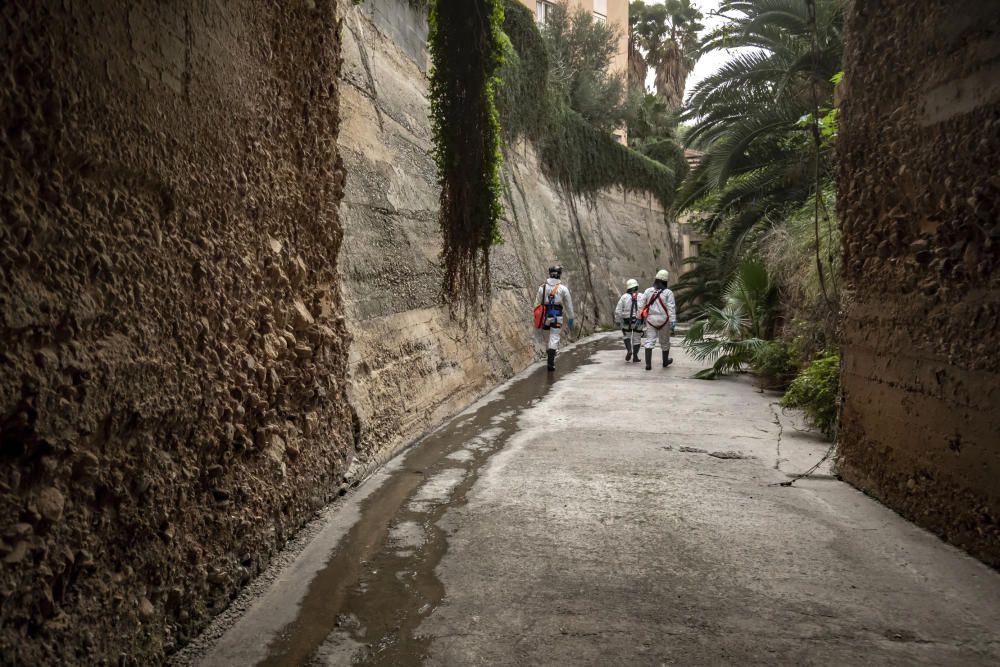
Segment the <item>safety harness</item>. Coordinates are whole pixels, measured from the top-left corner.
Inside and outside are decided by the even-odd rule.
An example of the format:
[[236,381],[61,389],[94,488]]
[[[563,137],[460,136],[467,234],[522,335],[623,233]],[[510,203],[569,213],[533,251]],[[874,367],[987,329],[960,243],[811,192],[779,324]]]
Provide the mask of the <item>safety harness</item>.
[[[664,290],[660,290],[655,292],[651,302],[644,307],[641,314],[642,319],[648,324],[658,331],[668,324],[670,321],[669,310],[662,300],[662,294]],[[666,316],[665,322],[659,326],[654,325],[648,322],[649,309],[651,304],[657,302],[658,300],[663,309]]]
[[551,328],[562,328],[558,321],[558,317],[562,314],[562,306],[555,303],[555,297],[561,284],[557,282],[549,293],[546,299],[544,290],[545,286],[543,284],[543,297],[542,301],[546,308],[545,317],[545,326]]
[[625,322],[628,324],[628,328],[623,327],[623,332],[638,331],[642,328],[635,325],[641,324],[641,319],[636,317],[638,306],[638,291],[630,293],[631,303],[629,315]]

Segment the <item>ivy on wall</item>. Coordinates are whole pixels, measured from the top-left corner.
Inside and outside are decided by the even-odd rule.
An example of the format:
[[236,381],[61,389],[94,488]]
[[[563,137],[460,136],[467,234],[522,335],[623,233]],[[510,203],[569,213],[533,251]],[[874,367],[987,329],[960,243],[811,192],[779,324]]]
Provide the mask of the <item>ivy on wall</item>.
[[672,204],[677,183],[683,176],[687,166],[681,148],[672,141],[660,151],[663,161],[657,161],[623,145],[607,132],[594,127],[563,101],[554,96],[549,85],[550,65],[545,42],[530,11],[517,0],[505,0],[503,29],[510,42],[510,52],[500,73],[501,85],[498,105],[504,142],[511,144],[524,137],[538,149],[544,173],[574,194],[588,196],[615,185],[628,191],[652,193],[666,209]]
[[448,303],[474,305],[490,291],[490,248],[500,242],[502,142],[510,145],[523,138],[533,143],[539,152],[544,172],[574,195],[590,195],[616,185],[628,191],[653,193],[666,209],[672,203],[676,184],[687,165],[678,146],[666,146],[662,163],[620,144],[614,137],[592,125],[551,92],[549,55],[532,13],[517,0],[409,0],[415,6],[428,6],[429,35],[428,44],[431,60],[430,95],[433,149],[441,189],[439,222],[443,239],[443,297]]
[[549,176],[569,189],[572,193],[587,196],[616,185],[628,191],[652,193],[665,208],[669,208],[673,200],[676,183],[675,170],[621,144],[612,136],[592,126],[573,110],[564,109],[542,146],[542,167]]
[[549,85],[549,59],[547,49],[535,22],[534,14],[517,0],[504,0],[504,19],[502,28],[508,40],[507,51],[504,64],[499,73],[501,84],[498,92],[497,101],[504,141],[511,144],[522,136],[537,144],[544,138],[551,123],[551,109]]
[[474,303],[489,292],[489,248],[501,240],[499,222],[502,214],[500,172],[502,161],[499,117],[495,101],[499,80],[497,76],[509,44],[502,31],[504,16],[503,0],[431,0],[429,15],[429,48],[432,64],[430,79],[431,117],[435,158],[441,190],[440,225],[443,237],[443,295],[448,302]]

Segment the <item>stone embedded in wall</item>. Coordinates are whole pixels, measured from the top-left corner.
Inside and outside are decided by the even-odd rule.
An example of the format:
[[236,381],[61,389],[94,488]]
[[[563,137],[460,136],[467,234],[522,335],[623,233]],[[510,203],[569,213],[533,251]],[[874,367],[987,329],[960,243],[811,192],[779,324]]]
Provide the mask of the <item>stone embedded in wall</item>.
[[1000,274],[1000,90],[996,58],[1000,52],[1000,16],[990,4],[966,0],[946,6],[940,3],[866,0],[850,4],[839,144],[839,204],[849,291],[842,325],[843,403],[839,435],[840,469],[844,477],[904,514],[994,566],[1000,566],[1000,444]]
[[68,5],[15,1],[0,12],[5,43],[0,98],[0,156],[5,186],[0,199],[0,512],[0,598],[4,607],[0,646],[3,661],[20,664],[157,663],[226,603],[325,499],[336,495],[354,452],[352,416],[345,397],[347,334],[336,284],[341,230],[335,213],[344,180],[336,145],[338,119],[339,28],[333,1],[270,3],[247,0],[233,3],[85,2]]

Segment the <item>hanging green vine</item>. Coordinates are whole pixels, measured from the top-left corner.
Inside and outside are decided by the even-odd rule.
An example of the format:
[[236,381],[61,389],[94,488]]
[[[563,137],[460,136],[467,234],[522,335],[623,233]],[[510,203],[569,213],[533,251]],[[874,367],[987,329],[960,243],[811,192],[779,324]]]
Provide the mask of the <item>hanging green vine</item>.
[[441,190],[440,226],[443,234],[444,298],[453,304],[460,300],[469,305],[489,293],[489,248],[501,240],[499,222],[502,214],[500,172],[502,162],[499,121],[495,98],[499,82],[497,74],[504,61],[505,46],[509,44],[502,31],[504,12],[502,0],[432,0],[429,15],[429,47],[432,64],[430,80],[431,119],[433,128],[434,153]]
[[510,43],[509,51],[499,75],[502,84],[498,92],[497,103],[504,142],[511,144],[523,136],[536,144],[544,137],[552,123],[550,104],[549,77],[549,59],[545,44],[536,24],[534,14],[518,0],[504,0],[504,20],[502,28]]

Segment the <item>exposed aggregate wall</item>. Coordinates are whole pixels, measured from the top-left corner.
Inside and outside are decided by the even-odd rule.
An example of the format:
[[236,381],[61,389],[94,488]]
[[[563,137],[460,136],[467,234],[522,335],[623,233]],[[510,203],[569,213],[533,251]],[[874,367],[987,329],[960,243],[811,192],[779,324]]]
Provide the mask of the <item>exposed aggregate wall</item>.
[[1000,322],[1000,16],[994,3],[971,0],[950,3],[925,0],[854,0],[849,12],[839,151],[840,214],[843,226],[845,273],[850,284],[842,329],[843,363],[843,403],[839,435],[840,471],[846,479],[990,564],[1000,567]]
[[179,2],[89,0],[55,3],[14,0],[0,8],[0,156],[3,184],[0,215],[0,662],[11,664],[150,664],[223,606],[298,526],[335,493],[354,450],[351,414],[345,399],[347,336],[336,282],[341,233],[335,211],[344,183],[337,150],[339,35],[334,0]]

